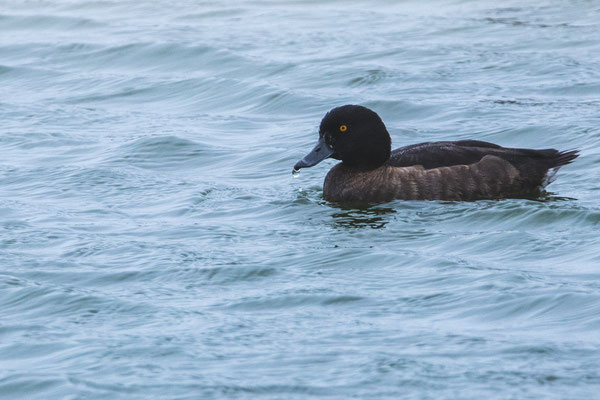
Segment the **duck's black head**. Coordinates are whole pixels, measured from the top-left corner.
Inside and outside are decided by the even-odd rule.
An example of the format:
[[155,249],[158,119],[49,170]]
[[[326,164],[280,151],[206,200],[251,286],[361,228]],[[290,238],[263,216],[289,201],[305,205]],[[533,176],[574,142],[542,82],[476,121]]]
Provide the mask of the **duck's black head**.
[[391,140],[388,132],[380,117],[373,111],[365,107],[356,105],[346,105],[332,109],[327,113],[321,122],[319,132],[319,140],[314,149],[294,166],[295,170],[313,166],[327,158],[334,158],[342,161],[344,165],[364,170],[374,169],[382,165],[389,159],[391,150]]

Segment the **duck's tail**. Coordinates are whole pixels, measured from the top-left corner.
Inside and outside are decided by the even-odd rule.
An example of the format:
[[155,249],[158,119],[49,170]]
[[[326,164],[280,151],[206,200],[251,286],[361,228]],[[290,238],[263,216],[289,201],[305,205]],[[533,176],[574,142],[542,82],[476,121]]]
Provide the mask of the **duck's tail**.
[[557,154],[554,160],[555,164],[553,168],[558,168],[562,166],[570,163],[574,161],[579,155],[579,150],[570,150],[566,151],[562,151]]
[[570,150],[566,151],[557,151],[552,160],[552,164],[545,175],[542,182],[541,188],[543,189],[548,185],[556,180],[556,174],[561,167],[568,164],[572,163],[579,155],[579,150]]

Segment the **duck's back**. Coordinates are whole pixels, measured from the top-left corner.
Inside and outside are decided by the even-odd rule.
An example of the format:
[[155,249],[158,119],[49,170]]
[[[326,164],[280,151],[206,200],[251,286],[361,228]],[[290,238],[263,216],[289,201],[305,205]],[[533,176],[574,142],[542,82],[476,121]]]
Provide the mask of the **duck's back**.
[[339,164],[332,169],[325,180],[324,189],[325,200],[344,202],[353,201],[380,202],[395,199],[418,200],[470,200],[518,197],[533,195],[550,182],[553,175],[560,166],[570,163],[578,156],[577,151],[560,152],[554,149],[535,150],[531,149],[505,148],[488,142],[469,140],[466,141],[421,143],[397,149],[392,152],[389,161],[382,167],[368,171],[359,171]]

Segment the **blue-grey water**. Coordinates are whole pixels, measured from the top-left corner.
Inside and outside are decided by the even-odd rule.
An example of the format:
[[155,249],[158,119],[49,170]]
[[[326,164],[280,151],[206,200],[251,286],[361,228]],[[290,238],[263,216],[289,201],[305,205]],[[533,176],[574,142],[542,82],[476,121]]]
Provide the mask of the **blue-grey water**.
[[[270,1],[0,0],[0,399],[310,399],[583,399],[599,398],[600,389],[600,4],[596,1],[477,1],[473,0],[389,1]],[[391,133],[394,147],[423,141],[474,138],[514,147],[581,149],[581,157],[564,168],[541,199],[464,202],[394,202],[362,208],[344,208],[322,200],[322,181],[333,159],[292,177],[291,168],[315,143],[319,121],[330,108],[349,103],[363,104],[380,113]]]

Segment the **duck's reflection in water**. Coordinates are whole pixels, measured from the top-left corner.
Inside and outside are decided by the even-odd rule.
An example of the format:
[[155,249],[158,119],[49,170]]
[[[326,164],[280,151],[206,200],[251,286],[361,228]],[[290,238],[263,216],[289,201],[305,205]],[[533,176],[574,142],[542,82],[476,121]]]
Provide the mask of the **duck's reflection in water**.
[[340,211],[332,214],[334,226],[344,228],[365,228],[380,229],[385,227],[392,219],[397,210],[389,207],[373,206],[364,206],[366,207],[350,208],[341,208]]

